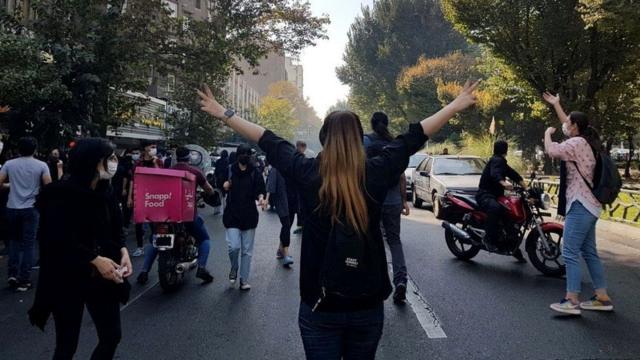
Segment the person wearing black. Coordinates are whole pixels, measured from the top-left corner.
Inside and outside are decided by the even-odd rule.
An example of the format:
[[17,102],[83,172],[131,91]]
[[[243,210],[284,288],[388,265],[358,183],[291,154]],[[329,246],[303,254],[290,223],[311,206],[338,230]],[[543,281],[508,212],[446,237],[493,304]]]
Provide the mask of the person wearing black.
[[[493,155],[485,167],[480,179],[479,188],[476,199],[481,209],[487,213],[485,243],[489,249],[494,249],[499,245],[499,227],[500,221],[504,216],[504,208],[497,200],[499,197],[504,195],[504,191],[513,189],[513,186],[506,180],[509,179],[519,184],[524,188],[527,188],[522,177],[513,169],[508,164],[506,158],[508,150],[508,143],[502,140],[499,140],[494,143],[494,148]],[[517,249],[514,255],[520,262],[524,260],[521,250]]]
[[293,181],[302,199],[303,211],[306,215],[302,238],[300,288],[301,300],[299,322],[305,352],[308,359],[373,359],[382,334],[384,319],[383,301],[390,295],[392,290],[387,268],[386,258],[380,226],[381,206],[389,188],[397,184],[409,161],[409,157],[423,147],[429,135],[434,134],[457,113],[476,103],[476,98],[473,93],[478,84],[468,83],[457,98],[438,112],[417,124],[410,125],[409,131],[386,146],[380,156],[366,159],[363,143],[363,132],[358,115],[348,111],[333,112],[326,117],[320,132],[320,140],[324,150],[314,159],[307,158],[290,143],[258,125],[244,120],[218,103],[208,87],[198,93],[203,111],[223,121],[234,130],[250,141],[256,142],[265,153],[270,164],[281,172],[286,179]]
[[[280,240],[279,247],[276,253],[277,259],[281,259],[284,267],[289,268],[294,262],[292,257],[289,253],[289,248],[290,244],[292,220],[290,216],[290,208],[293,204],[288,199],[288,193],[292,186],[287,187],[287,182],[281,174],[273,167],[269,172],[267,183],[267,204],[270,203],[274,205],[281,223]],[[295,206],[298,206],[296,201]]]
[[55,322],[56,346],[53,359],[72,359],[76,351],[85,305],[94,322],[99,342],[90,359],[112,359],[121,338],[120,304],[128,301],[130,287],[125,279],[131,275],[131,263],[124,241],[120,211],[109,183],[117,168],[117,160],[111,143],[103,139],[92,138],[79,141],[70,153],[69,178],[46,186],[38,198],[37,205],[41,215],[39,234],[41,267],[34,303],[29,312],[30,322],[43,330],[51,314]]
[[49,168],[50,175],[53,182],[61,180],[64,172],[63,167],[64,165],[61,159],[60,152],[58,149],[53,149],[50,153],[47,161],[47,165]]
[[222,189],[224,184],[228,179],[229,154],[228,154],[227,150],[223,150],[220,155],[221,155],[219,159],[215,162],[215,166],[214,175],[216,183],[214,185],[217,189]]
[[226,237],[231,267],[229,278],[230,283],[234,285],[240,271],[240,290],[246,290],[252,289],[248,283],[255,237],[255,231],[260,217],[256,207],[256,199],[264,211],[266,207],[265,197],[266,191],[263,175],[253,166],[251,159],[252,150],[249,146],[244,144],[237,147],[237,161],[229,166],[229,176],[223,187],[228,192],[227,203],[223,216],[223,223],[226,229]]
[[132,209],[127,206],[127,202],[129,189],[129,185],[132,179],[132,175],[133,163],[130,151],[126,151],[123,157],[119,161],[117,170],[111,182],[114,193],[122,210],[123,222],[123,227],[125,230],[125,234],[130,224],[132,213]]

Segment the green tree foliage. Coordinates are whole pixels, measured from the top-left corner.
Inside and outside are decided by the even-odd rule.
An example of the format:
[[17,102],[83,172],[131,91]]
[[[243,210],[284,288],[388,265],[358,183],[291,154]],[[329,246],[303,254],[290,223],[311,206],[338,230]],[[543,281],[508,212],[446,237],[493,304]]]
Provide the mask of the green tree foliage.
[[357,17],[348,34],[348,43],[343,56],[345,64],[337,69],[338,79],[351,87],[350,104],[362,117],[381,110],[388,113],[392,119],[392,126],[397,130],[411,121],[420,120],[409,116],[405,111],[402,100],[397,90],[396,82],[404,67],[413,66],[421,55],[430,58],[443,56],[455,50],[467,48],[465,40],[453,30],[450,24],[444,18],[437,0],[381,0],[375,2],[372,8],[363,7],[361,16]]
[[258,121],[260,125],[273,131],[288,140],[294,140],[295,130],[299,126],[299,121],[294,116],[295,109],[291,102],[285,98],[271,96],[267,96],[262,99],[261,104],[258,110]]

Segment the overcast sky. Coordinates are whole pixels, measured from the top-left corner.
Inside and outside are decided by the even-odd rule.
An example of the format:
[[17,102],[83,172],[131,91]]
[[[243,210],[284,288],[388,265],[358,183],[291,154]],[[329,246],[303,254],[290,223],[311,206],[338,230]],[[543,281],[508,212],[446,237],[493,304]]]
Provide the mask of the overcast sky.
[[361,14],[361,5],[372,5],[373,0],[310,0],[314,15],[328,14],[331,20],[327,34],[330,39],[317,42],[317,46],[304,50],[300,59],[304,68],[304,96],[309,98],[311,104],[322,119],[329,107],[341,99],[346,99],[349,88],[341,84],[336,75],[335,69],[343,63],[342,56],[347,40],[347,33],[355,17]]

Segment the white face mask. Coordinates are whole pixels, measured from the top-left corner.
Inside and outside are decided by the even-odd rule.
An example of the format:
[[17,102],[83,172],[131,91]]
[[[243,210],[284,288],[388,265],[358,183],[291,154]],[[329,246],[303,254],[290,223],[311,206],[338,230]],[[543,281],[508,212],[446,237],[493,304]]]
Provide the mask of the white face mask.
[[134,161],[138,161],[140,158],[140,154],[132,154],[132,160]]
[[155,157],[157,154],[157,149],[153,148],[151,149],[150,149],[148,153],[150,155],[148,156]]
[[568,128],[568,122],[564,122],[562,125],[562,131],[566,137],[571,137],[571,133],[569,129]]
[[193,164],[197,163],[199,160],[200,156],[197,154],[191,154],[190,157],[190,162]]
[[100,170],[100,179],[103,180],[109,180],[116,174],[118,166],[118,162],[116,161],[108,161],[107,164],[107,169],[106,171],[102,170]]

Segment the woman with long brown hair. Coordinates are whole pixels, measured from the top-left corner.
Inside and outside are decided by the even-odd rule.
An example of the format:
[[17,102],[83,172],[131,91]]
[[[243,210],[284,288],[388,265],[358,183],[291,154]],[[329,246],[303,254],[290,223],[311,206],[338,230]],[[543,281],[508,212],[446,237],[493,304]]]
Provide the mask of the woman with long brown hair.
[[408,163],[409,157],[422,148],[429,136],[436,132],[456,114],[477,102],[473,93],[478,82],[466,84],[461,94],[451,103],[435,114],[416,124],[411,125],[409,131],[389,144],[379,156],[367,160],[363,144],[363,130],[358,115],[347,111],[333,112],[326,117],[320,132],[320,140],[324,150],[314,159],[307,158],[290,143],[258,125],[240,118],[230,109],[226,109],[217,102],[209,88],[197,92],[201,99],[202,110],[223,121],[234,130],[247,139],[258,143],[262,150],[266,152],[269,163],[299,190],[305,222],[302,236],[300,284],[301,298],[299,324],[307,359],[373,359],[383,330],[383,302],[390,294],[392,289],[387,270],[386,257],[380,227],[381,207],[389,188],[397,184]]

